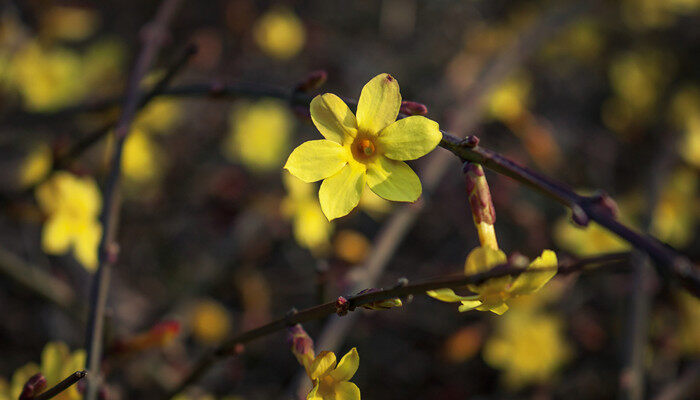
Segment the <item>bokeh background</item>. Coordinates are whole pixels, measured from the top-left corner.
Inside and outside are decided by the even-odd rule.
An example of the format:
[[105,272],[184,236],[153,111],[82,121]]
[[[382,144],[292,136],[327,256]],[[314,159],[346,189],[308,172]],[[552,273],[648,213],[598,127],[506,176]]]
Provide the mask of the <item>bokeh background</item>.
[[[365,82],[384,71],[398,78],[404,99],[422,102],[443,128],[465,128],[454,135],[478,134],[482,144],[589,194],[600,188],[616,199],[622,221],[654,235],[697,261],[700,256],[697,220],[700,147],[700,3],[696,0],[606,0],[583,6],[574,2],[482,0],[280,1],[222,0],[205,2],[185,1],[171,25],[171,34],[144,86],[152,85],[189,42],[200,49],[170,85],[244,83],[290,91],[312,71],[326,70],[329,81],[318,90],[356,99]],[[316,194],[318,184],[304,184],[282,172],[287,155],[302,141],[321,138],[304,111],[281,100],[255,96],[207,96],[158,97],[138,114],[125,148],[123,163],[123,210],[119,225],[119,260],[113,274],[108,310],[105,369],[108,399],[152,398],[180,381],[195,359],[233,333],[253,328],[285,314],[292,306],[301,309],[346,295],[368,275],[367,264],[387,226],[403,208],[368,194],[355,212],[330,224],[321,214]],[[92,225],[102,201],[98,190],[106,175],[112,141],[104,137],[67,165],[67,172],[51,175],[52,162],[72,145],[119,115],[117,106],[84,113],[85,106],[120,95],[158,1],[25,1],[4,1],[0,9],[0,337],[0,400],[12,399],[30,372],[58,363],[65,373],[51,372],[54,382],[79,367],[84,339],[84,319],[99,230]],[[353,379],[366,399],[559,398],[617,398],[629,342],[634,266],[619,264],[555,279],[536,295],[518,299],[504,316],[475,311],[459,314],[453,306],[420,296],[391,311],[357,311],[347,331],[332,332],[328,320],[304,324],[314,340],[324,332],[337,340],[337,357],[356,346],[361,366]],[[461,272],[466,254],[479,244],[469,211],[459,160],[436,161],[441,150],[410,164],[420,174],[443,162],[444,169],[399,235],[374,287],[390,287],[402,276],[414,281]],[[572,225],[565,209],[509,179],[487,172],[497,213],[496,230],[502,250],[537,257],[545,247],[556,251],[560,259],[628,250],[628,246],[593,223],[583,230]],[[654,397],[690,371],[697,375],[700,346],[700,302],[654,274],[646,286],[650,303],[643,363],[647,396]],[[305,379],[281,332],[251,343],[240,356],[220,362],[185,398],[293,398]],[[75,233],[46,232],[60,209],[68,214]],[[40,190],[49,183],[68,189]],[[468,113],[475,123],[458,122]],[[77,390],[63,398],[80,398]]]

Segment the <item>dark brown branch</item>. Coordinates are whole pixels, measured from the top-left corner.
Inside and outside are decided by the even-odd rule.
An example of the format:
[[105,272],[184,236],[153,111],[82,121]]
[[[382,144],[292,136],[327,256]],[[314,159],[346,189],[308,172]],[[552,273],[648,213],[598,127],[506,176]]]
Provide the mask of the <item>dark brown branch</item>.
[[124,144],[139,107],[143,103],[144,99],[139,90],[140,83],[166,40],[168,26],[182,0],[164,0],[160,5],[153,22],[144,27],[144,43],[131,74],[127,88],[121,115],[114,129],[115,144],[111,159],[110,171],[104,189],[104,202],[101,217],[103,232],[99,247],[99,259],[98,268],[94,276],[90,299],[90,309],[86,334],[87,368],[90,373],[86,388],[86,400],[96,400],[100,377],[104,321],[104,313],[108,294],[111,269],[117,258],[116,234],[119,216],[121,161]]
[[[330,302],[300,311],[293,310],[285,316],[260,327],[240,334],[231,338],[212,352],[202,357],[183,381],[163,398],[170,399],[198,380],[217,362],[222,359],[235,354],[237,346],[244,344],[282,330],[291,325],[321,319],[336,313],[336,302]],[[401,285],[389,289],[347,297],[350,311],[367,304],[395,298],[402,298],[412,295],[424,294],[426,291],[444,288],[462,288],[470,284],[480,284],[490,279],[509,275],[516,276],[522,273],[530,273],[525,267],[508,264],[503,264],[483,273],[471,275],[463,275],[440,278],[415,284]],[[593,257],[564,262],[559,265],[557,273],[561,275],[579,271],[589,266],[621,262],[629,259],[629,252],[605,254]]]
[[45,391],[39,395],[33,398],[33,400],[47,400],[52,398],[56,396],[70,387],[82,379],[87,375],[87,371],[77,371],[57,384],[53,387]]

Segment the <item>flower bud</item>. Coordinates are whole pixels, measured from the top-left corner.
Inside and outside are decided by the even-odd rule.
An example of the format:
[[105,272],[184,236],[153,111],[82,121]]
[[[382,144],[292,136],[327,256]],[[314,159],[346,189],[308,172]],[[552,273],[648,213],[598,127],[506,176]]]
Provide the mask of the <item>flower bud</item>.
[[46,378],[40,373],[37,373],[29,378],[25,384],[19,397],[19,400],[28,400],[32,399],[42,392],[46,388],[47,384]]
[[497,250],[498,248],[494,227],[496,216],[489,188],[483,169],[481,165],[468,162],[465,161],[463,169],[469,202],[474,222],[478,231],[480,242],[482,246],[489,246]]
[[410,101],[402,101],[400,109],[400,113],[410,116],[414,115],[418,115],[422,116],[428,114],[428,109],[424,104],[416,102]]
[[314,345],[313,341],[303,328],[301,324],[297,324],[288,328],[288,333],[287,340],[292,352],[295,356],[300,364],[306,367],[312,362],[315,355],[314,352]]

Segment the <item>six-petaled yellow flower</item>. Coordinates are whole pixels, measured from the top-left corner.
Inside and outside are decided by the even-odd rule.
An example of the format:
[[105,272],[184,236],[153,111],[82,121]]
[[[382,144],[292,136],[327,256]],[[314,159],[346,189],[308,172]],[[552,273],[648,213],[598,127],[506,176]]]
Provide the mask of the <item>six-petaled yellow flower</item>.
[[307,369],[307,373],[313,384],[313,388],[307,396],[307,400],[360,400],[360,389],[353,383],[348,381],[353,377],[359,366],[359,356],[356,348],[352,348],[337,364],[334,352],[324,351],[318,354],[310,364]]
[[41,209],[48,216],[42,231],[42,247],[47,254],[63,254],[71,248],[77,260],[87,269],[94,270],[97,266],[98,245],[101,238],[102,229],[97,217],[102,205],[101,195],[95,181],[90,177],[78,177],[64,171],[59,171],[36,189],[36,199]]
[[397,80],[388,74],[380,74],[368,82],[362,89],[355,116],[344,102],[334,94],[327,93],[314,98],[309,106],[313,122],[325,139],[308,141],[296,148],[288,158],[285,168],[305,182],[323,181],[318,194],[322,209],[329,221],[346,215],[358,204],[366,184],[375,193],[388,200],[410,202],[417,200],[422,190],[419,178],[404,161],[416,159],[433,150],[442,138],[438,124],[430,119],[420,116],[412,116],[396,121],[401,103],[401,97]]

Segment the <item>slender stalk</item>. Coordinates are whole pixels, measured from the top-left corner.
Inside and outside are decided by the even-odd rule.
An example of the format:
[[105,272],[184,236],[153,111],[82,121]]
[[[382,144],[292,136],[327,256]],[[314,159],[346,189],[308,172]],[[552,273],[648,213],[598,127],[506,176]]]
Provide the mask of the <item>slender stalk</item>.
[[33,398],[33,400],[47,400],[53,398],[73,385],[82,379],[87,375],[87,371],[77,371],[72,374],[57,384],[53,387],[45,391],[39,395]]
[[99,264],[93,280],[90,302],[90,309],[86,336],[87,368],[90,373],[86,388],[86,400],[96,400],[99,386],[105,309],[109,287],[111,269],[117,258],[116,232],[119,218],[121,161],[124,144],[139,106],[144,100],[139,91],[140,84],[166,39],[168,26],[182,0],[164,0],[160,5],[154,21],[146,26],[144,44],[130,76],[121,116],[114,129],[115,144],[111,159],[111,165],[104,189],[104,203],[101,218],[103,233],[99,247]]
[[[214,350],[200,358],[186,378],[162,399],[171,399],[187,387],[201,378],[215,363],[224,358],[235,354],[237,345],[244,344],[282,330],[291,325],[321,319],[336,313],[336,302],[330,302],[300,311],[293,310],[285,316],[255,329],[241,333],[231,338]],[[462,288],[470,284],[480,284],[489,279],[510,275],[514,276],[531,271],[519,266],[506,263],[495,267],[490,270],[479,274],[444,277],[415,284],[399,285],[392,288],[347,297],[349,304],[349,311],[353,311],[358,307],[372,303],[395,298],[401,298],[413,295],[423,294],[427,291],[443,288]],[[630,253],[612,253],[560,263],[556,270],[559,275],[568,274],[579,271],[589,266],[616,263],[628,260]],[[536,271],[542,271],[547,269],[543,268]]]

